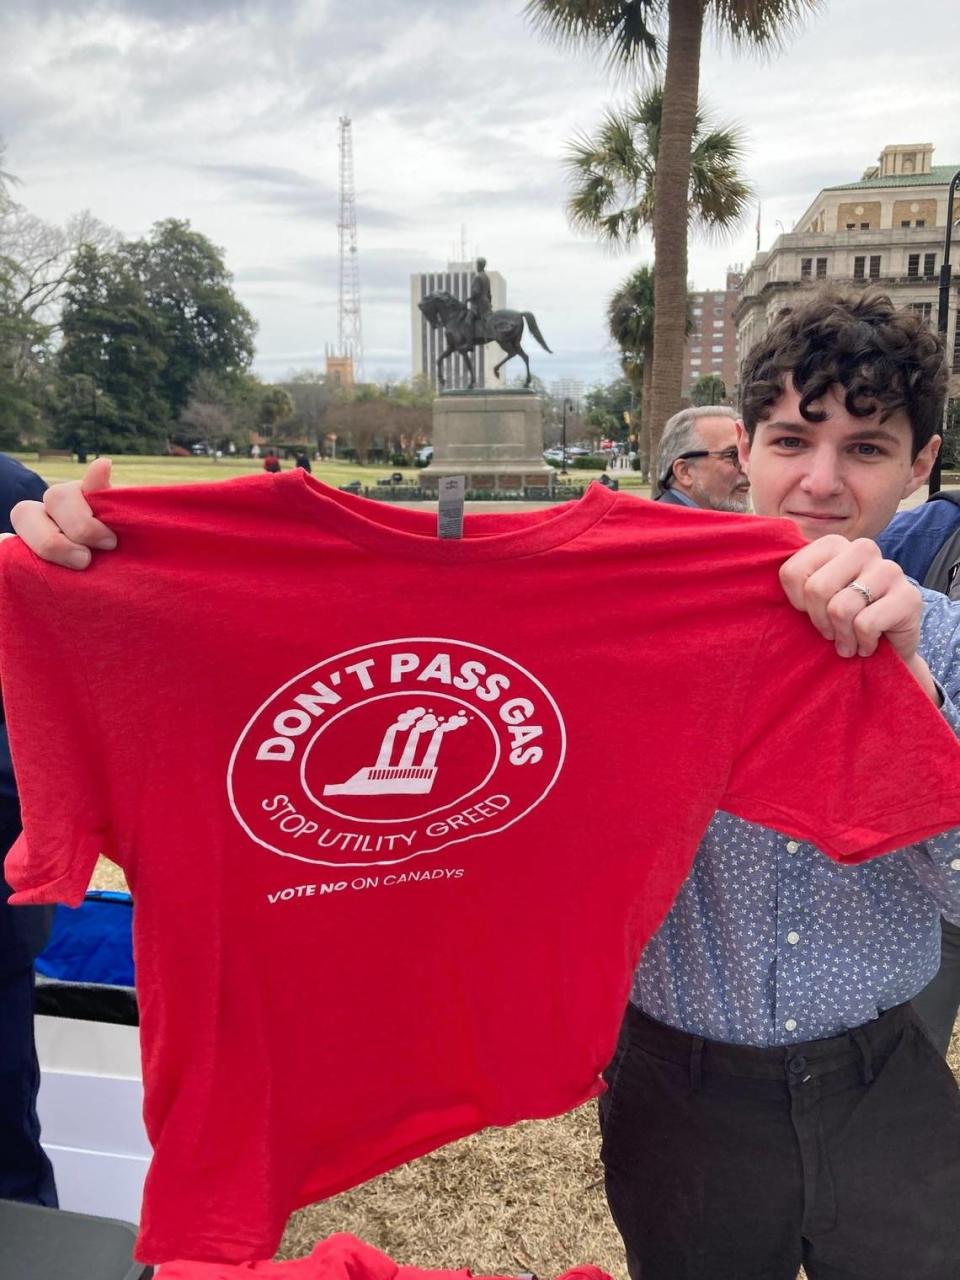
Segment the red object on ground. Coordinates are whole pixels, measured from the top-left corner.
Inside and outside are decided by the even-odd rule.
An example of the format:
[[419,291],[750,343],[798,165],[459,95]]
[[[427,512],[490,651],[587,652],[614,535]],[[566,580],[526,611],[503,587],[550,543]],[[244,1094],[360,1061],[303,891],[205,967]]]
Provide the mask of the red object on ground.
[[[267,1261],[241,1264],[205,1263],[178,1261],[162,1265],[155,1280],[245,1280],[248,1276],[260,1280],[472,1280],[473,1273],[467,1269],[451,1270],[429,1270],[399,1265],[378,1250],[349,1234],[338,1233],[319,1243],[307,1257],[281,1262]],[[563,1273],[557,1280],[611,1280],[608,1274],[593,1266],[583,1265]]]
[[664,506],[592,486],[581,502],[532,513],[468,517],[463,539],[437,539],[435,516],[334,493],[299,470],[205,485],[119,490],[96,496],[96,513],[119,534],[119,548],[81,575],[41,563],[14,539],[0,549],[2,686],[26,829],[5,865],[18,902],[80,901],[100,851],[122,865],[132,888],[147,1127],[156,1152],[147,1182],[138,1253],[145,1262],[183,1257],[234,1262],[273,1256],[289,1213],[481,1127],[561,1113],[600,1092],[640,950],[670,906],[716,808],[817,843],[835,858],[861,859],[960,824],[960,745],[889,646],[867,660],[842,660],[782,594],[776,568],[802,541],[786,523]]

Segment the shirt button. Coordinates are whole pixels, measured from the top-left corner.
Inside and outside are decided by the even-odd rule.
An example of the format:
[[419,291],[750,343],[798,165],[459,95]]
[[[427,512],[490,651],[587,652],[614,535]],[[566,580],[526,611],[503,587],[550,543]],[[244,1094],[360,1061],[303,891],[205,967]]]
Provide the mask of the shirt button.
[[786,940],[792,947],[798,944],[800,940],[800,936],[798,932],[794,931],[790,931],[786,936]]
[[[785,847],[788,854],[796,854],[799,850],[799,843],[792,840],[788,840]],[[957,859],[958,863],[960,863],[960,859]]]
[[950,865],[951,869],[956,871],[960,871],[960,858],[956,858],[951,861]]
[[792,1032],[796,1030],[798,1025],[796,1019],[792,1018],[785,1019],[784,1026],[788,1032]]

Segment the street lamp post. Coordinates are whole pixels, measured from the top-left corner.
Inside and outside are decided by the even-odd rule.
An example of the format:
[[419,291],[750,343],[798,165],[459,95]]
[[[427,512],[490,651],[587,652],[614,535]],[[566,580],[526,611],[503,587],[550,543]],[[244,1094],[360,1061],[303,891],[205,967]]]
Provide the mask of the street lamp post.
[[567,410],[573,408],[572,400],[565,398],[563,402],[562,411],[561,465],[560,474],[566,476],[567,474]]
[[[950,366],[949,355],[946,351],[946,347],[949,313],[949,301],[952,273],[952,268],[950,260],[955,192],[960,184],[960,169],[953,175],[948,188],[946,222],[943,255],[939,276],[939,287],[937,329],[944,343],[946,357]],[[928,494],[933,495],[940,490],[941,485],[942,445],[940,454],[937,458],[931,471]],[[944,423],[946,423],[946,412],[950,397],[944,407]]]

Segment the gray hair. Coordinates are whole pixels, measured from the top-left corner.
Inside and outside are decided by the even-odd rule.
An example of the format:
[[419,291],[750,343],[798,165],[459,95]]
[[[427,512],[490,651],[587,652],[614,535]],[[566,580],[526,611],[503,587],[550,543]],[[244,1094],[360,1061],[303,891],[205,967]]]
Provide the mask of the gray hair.
[[696,426],[698,419],[720,417],[738,421],[738,416],[735,410],[728,406],[708,406],[685,407],[670,418],[665,425],[659,445],[656,472],[657,492],[662,493],[669,487],[673,464],[683,453],[705,446]]

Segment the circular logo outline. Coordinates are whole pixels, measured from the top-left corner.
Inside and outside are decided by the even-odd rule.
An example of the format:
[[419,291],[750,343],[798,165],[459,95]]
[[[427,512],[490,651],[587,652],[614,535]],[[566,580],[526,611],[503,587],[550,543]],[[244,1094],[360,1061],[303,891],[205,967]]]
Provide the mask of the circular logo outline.
[[[229,806],[238,824],[253,842],[278,856],[315,866],[338,868],[393,866],[436,853],[451,846],[497,835],[507,830],[540,805],[555,785],[566,759],[567,735],[564,718],[554,697],[540,680],[519,663],[496,650],[473,642],[452,637],[420,636],[404,636],[359,645],[331,656],[302,670],[266,697],[245,724],[231,752],[226,773],[226,787]],[[396,858],[334,862],[280,849],[257,836],[241,814],[234,793],[233,778],[237,758],[250,730],[269,705],[289,689],[314,673],[354,654],[398,646],[404,644],[456,645],[495,658],[518,671],[540,691],[555,716],[560,740],[554,772],[535,800],[500,826],[490,830],[472,830],[462,835],[454,835],[428,848],[417,849]]]
[[[407,822],[421,821],[462,803],[469,797],[486,785],[499,766],[502,756],[500,741],[495,728],[490,719],[483,711],[471,704],[471,710],[478,715],[490,732],[494,742],[495,756],[492,767],[480,782],[455,800],[420,814],[407,815],[403,818],[360,818],[352,814],[339,812],[313,795],[305,778],[308,757],[318,738],[341,717],[360,707],[389,698],[410,697],[410,691],[395,691],[374,695],[344,708],[322,723],[303,748],[299,774],[304,793],[317,807],[339,819],[381,825],[397,825],[398,821]],[[435,692],[431,690],[428,696],[449,700],[463,705],[466,700],[460,696]]]

